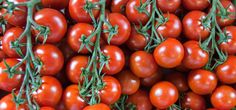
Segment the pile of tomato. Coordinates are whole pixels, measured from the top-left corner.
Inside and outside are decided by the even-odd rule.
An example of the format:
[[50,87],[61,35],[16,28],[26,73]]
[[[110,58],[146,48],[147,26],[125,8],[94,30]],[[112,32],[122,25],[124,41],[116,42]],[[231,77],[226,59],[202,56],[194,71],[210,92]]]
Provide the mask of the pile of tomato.
[[236,0],[1,0],[0,3],[0,75],[0,110],[189,110],[232,110],[236,108]]

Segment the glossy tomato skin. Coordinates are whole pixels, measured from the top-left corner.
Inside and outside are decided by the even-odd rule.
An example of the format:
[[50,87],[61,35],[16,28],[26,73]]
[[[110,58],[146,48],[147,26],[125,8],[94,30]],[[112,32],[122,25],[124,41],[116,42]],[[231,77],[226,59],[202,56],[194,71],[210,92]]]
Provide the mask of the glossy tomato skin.
[[7,95],[2,98],[1,97],[0,104],[0,110],[29,110],[27,105],[25,104],[19,105],[17,108],[17,106],[13,100],[11,99],[13,99],[13,95],[11,94],[9,94]]
[[[0,64],[0,89],[6,91],[10,92],[14,89],[18,90],[20,87],[23,80],[24,76],[23,74],[13,74],[15,75],[11,78],[8,77],[8,73],[7,73],[3,71],[7,69],[4,63],[4,62],[3,60]],[[17,60],[19,59],[13,58],[8,58],[4,60],[6,61],[5,62],[11,67],[12,67],[21,61]],[[16,69],[16,70],[24,73],[24,67],[25,67],[23,63],[21,66]]]
[[217,84],[217,78],[215,74],[207,70],[199,69],[195,69],[197,70],[193,70],[189,73],[188,78],[188,82],[189,86],[193,92],[194,92],[200,95],[206,95],[212,93],[215,88],[216,88]]
[[[117,34],[113,35],[113,37],[111,39],[110,44],[115,45],[120,45],[126,42],[128,39],[130,35],[131,31],[131,27],[130,23],[127,18],[123,15],[119,13],[112,13],[108,14],[107,20],[111,25],[112,26],[118,26]],[[109,36],[109,32],[105,32],[107,33],[102,33],[104,34],[103,36],[106,41],[107,41]],[[104,24],[103,26],[103,30],[108,30],[108,28],[107,24]]]
[[201,68],[207,64],[209,59],[209,53],[201,48],[199,43],[198,41],[190,40],[188,41],[183,44],[185,51],[185,53],[184,58],[182,62],[185,67],[189,69],[197,69]]
[[[175,38],[179,37],[180,33],[181,35],[182,28],[182,24],[178,17],[174,14],[169,13],[162,15],[166,18],[168,18],[167,22],[161,25],[157,28],[157,32],[163,36],[165,38]],[[156,25],[158,25],[158,22],[156,22]]]
[[116,75],[116,77],[120,83],[121,85],[122,94],[126,94],[129,95],[133,94],[139,89],[140,85],[140,79],[136,76],[129,70],[125,70]]
[[[5,53],[6,53],[8,57],[20,57],[15,50],[16,49],[11,48],[12,43],[19,38],[21,34],[22,34],[24,30],[22,28],[16,27],[12,27],[14,28],[9,28],[11,29],[7,30],[3,37],[2,42],[2,48],[4,52]],[[21,50],[23,54],[27,51],[26,50],[25,46],[23,46],[22,45]],[[18,43],[26,43],[26,39],[25,37]]]
[[206,104],[205,100],[202,96],[197,94],[193,92],[187,92],[184,96],[184,97],[182,101],[182,107],[186,109],[189,108],[187,109],[198,110],[206,110]]
[[209,5],[210,4],[208,0],[183,0],[182,3],[185,9],[190,10],[202,10],[206,9]]
[[105,82],[105,87],[101,90],[99,91],[99,95],[101,99],[101,102],[105,104],[109,104],[107,105],[113,104],[120,98],[121,94],[121,86],[118,80],[115,78],[111,76],[104,76],[103,79],[104,84]]
[[144,78],[152,76],[152,75],[157,73],[158,71],[158,66],[155,61],[154,57],[150,54],[144,51],[137,51],[133,53],[130,58],[130,68],[133,73],[137,76],[141,78]]
[[236,93],[235,89],[232,88],[232,87],[224,85],[217,87],[215,91],[212,93],[211,98],[211,102],[213,106],[217,109],[222,110],[229,110],[235,107],[236,105]]
[[228,56],[227,60],[222,64],[220,65],[215,69],[216,73],[217,76],[220,81],[226,84],[232,84],[236,83],[236,56],[230,55],[232,56]]
[[183,24],[183,30],[184,34],[187,38],[191,40],[195,40],[199,41],[200,37],[202,39],[200,40],[205,40],[210,34],[209,29],[205,28],[204,27],[201,21],[202,19],[206,17],[206,13],[205,13],[201,11],[198,11],[194,10],[196,11],[191,11],[185,15],[182,22]]
[[62,88],[62,87],[59,81],[55,78],[51,76],[43,76],[42,79],[42,83],[39,89],[32,93],[33,97],[37,103],[41,106],[46,106],[53,107],[57,105],[61,98],[63,89]]
[[220,45],[220,49],[223,50],[223,51],[228,53],[229,54],[235,54],[236,52],[236,26],[227,26],[225,27],[224,27],[222,31],[225,31],[227,36],[228,36],[232,37],[230,38],[225,42],[222,42]]
[[133,94],[129,96],[127,102],[130,103],[134,104],[136,106],[136,110],[152,110],[153,107],[150,101],[147,91],[141,90],[139,90]]
[[160,109],[165,109],[167,108],[176,102],[178,98],[179,93],[178,92],[177,88],[171,83],[166,81],[162,81],[157,83],[151,88],[149,96],[150,99],[152,104],[156,107]]
[[64,62],[64,57],[61,51],[55,46],[51,44],[45,44],[43,45],[37,45],[34,49],[34,54],[43,64],[43,65],[40,72],[43,75],[55,75],[62,69]]
[[157,64],[161,66],[161,67],[168,68],[173,68],[181,64],[182,60],[184,56],[184,49],[182,44],[177,40],[173,38],[169,38],[167,39],[155,48],[153,55]]
[[69,2],[69,0],[42,0],[41,2],[43,6],[43,7],[57,9],[63,9],[67,7]]
[[83,110],[110,110],[109,106],[103,103],[98,103],[100,104],[91,105],[84,108]]
[[126,5],[129,0],[112,0],[111,3],[111,11],[114,13],[125,13],[125,9]]
[[158,71],[158,72],[148,77],[144,78],[141,79],[141,85],[147,87],[151,87],[158,82],[161,81],[164,75],[163,74],[161,71]]
[[67,76],[71,82],[76,84],[77,83],[79,82],[82,83],[83,79],[81,79],[82,69],[83,68],[85,69],[86,68],[88,64],[89,58],[86,56],[78,55],[80,56],[76,56],[71,59],[67,64],[66,71]]
[[[70,29],[68,34],[67,37],[67,41],[69,45],[72,49],[73,50],[76,52],[78,52],[81,47],[82,44],[81,39],[83,34],[86,38],[90,36],[94,30],[94,27],[92,25],[85,23],[78,23],[76,24]],[[88,50],[85,45],[79,53],[86,54],[90,52]],[[90,42],[94,43],[96,40],[96,36],[93,36],[90,40]],[[91,46],[88,47],[92,48]]]
[[[92,20],[89,14],[85,9],[84,11],[84,8],[86,4],[86,0],[70,0],[69,3],[69,7],[68,5],[69,11],[69,13],[73,20],[74,20],[78,22],[85,23],[91,23],[92,21]],[[92,9],[92,12],[95,18],[97,18],[99,15],[99,10],[97,9]],[[99,2],[99,0],[88,0],[88,2],[94,3]],[[100,6],[96,6],[97,8]]]
[[84,106],[85,108],[87,104],[86,103],[82,97],[81,97],[79,92],[78,85],[75,84],[73,85],[68,86],[64,91],[63,98],[64,105],[65,103],[66,110],[83,110]]
[[183,92],[187,91],[189,87],[188,86],[187,79],[183,73],[175,72],[174,73],[166,74],[165,79],[165,80],[170,82],[175,85],[177,89],[181,92]]
[[105,66],[104,67],[102,70],[102,72],[109,75],[113,75],[118,73],[122,70],[125,65],[125,57],[123,51],[117,46],[111,45],[107,45],[103,47],[102,46],[102,50],[101,48],[103,54],[108,57],[109,57],[108,64],[109,68]]
[[181,4],[181,0],[157,0],[157,2],[156,3],[158,8],[163,12],[174,12],[179,8]]
[[50,107],[41,107],[40,110],[56,110],[54,108]]
[[[139,12],[137,8],[138,7],[140,7],[141,3],[144,3],[148,0],[129,0],[126,5],[126,12],[127,18],[128,18],[130,22],[137,24],[143,23],[141,24],[145,25],[149,19],[149,17],[146,13],[145,15],[145,12]],[[147,11],[150,15],[151,11],[151,6],[150,4],[145,7],[145,11]]]

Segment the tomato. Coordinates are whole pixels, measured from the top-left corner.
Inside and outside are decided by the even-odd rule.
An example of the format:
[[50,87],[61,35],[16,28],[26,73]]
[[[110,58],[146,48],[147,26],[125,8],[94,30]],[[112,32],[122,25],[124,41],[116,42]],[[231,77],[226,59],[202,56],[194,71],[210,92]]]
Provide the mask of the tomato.
[[158,72],[148,77],[144,78],[141,79],[141,85],[145,86],[146,87],[151,87],[158,82],[162,80],[163,76],[163,73],[160,71],[158,71]]
[[124,13],[125,12],[125,8],[127,3],[129,0],[112,0],[111,3],[111,11],[115,13]]
[[69,0],[42,0],[41,2],[43,6],[43,7],[50,8],[59,9],[63,9],[67,7]]
[[215,74],[209,71],[201,69],[196,69],[198,70],[193,70],[189,73],[188,78],[188,82],[189,86],[193,92],[198,93],[196,94],[204,95],[212,93],[215,88],[216,88],[217,84],[217,78]]
[[174,12],[179,8],[181,4],[181,0],[157,0],[157,2],[156,3],[158,8],[163,12]]
[[215,91],[212,93],[211,98],[211,102],[213,106],[217,109],[222,110],[229,110],[235,107],[236,105],[236,93],[235,89],[232,88],[232,87],[224,85],[217,87]]
[[[226,10],[227,11],[222,13],[218,10],[216,11],[218,15],[219,13],[220,15],[216,17],[216,18],[218,25],[220,25],[222,27],[227,26],[233,24],[236,18],[236,13],[235,15],[236,11],[236,7],[235,6],[231,1],[227,0],[222,0],[220,1],[222,5]],[[227,18],[224,17],[227,16]],[[230,14],[225,14],[228,13]],[[223,16],[220,16],[221,15]]]
[[184,96],[183,100],[182,101],[182,107],[186,109],[199,110],[206,110],[206,104],[205,99],[201,96],[193,92],[187,92]]
[[140,85],[140,79],[136,76],[129,70],[125,70],[123,71],[116,76],[116,77],[120,83],[121,85],[122,94],[126,94],[129,95],[133,94],[139,89]]
[[17,107],[17,106],[13,100],[12,101],[13,97],[12,94],[9,94],[7,95],[2,98],[1,97],[0,104],[0,110],[28,110],[28,108],[26,104],[22,104]]
[[166,80],[170,82],[175,85],[177,89],[181,92],[184,92],[188,90],[188,85],[186,77],[182,74],[184,73],[175,72],[175,73],[166,74],[165,79]]
[[[177,16],[173,14],[167,13],[168,14],[164,14],[163,16],[168,19],[166,23],[165,21],[165,23],[160,25],[157,29],[157,32],[160,34],[165,38],[175,38],[179,37],[180,33],[181,35],[182,28],[182,24],[178,17]],[[159,25],[157,21],[156,24],[157,25]]]
[[79,92],[78,85],[74,84],[69,86],[64,90],[63,99],[63,101],[65,105],[66,109],[67,110],[83,110],[83,109],[86,105],[86,103],[82,97],[81,97]]
[[181,62],[184,56],[184,49],[182,44],[177,40],[173,38],[169,38],[167,39],[155,48],[153,55],[154,55],[155,60],[157,63],[159,65],[165,68],[173,68],[181,64]]
[[183,30],[185,37],[186,37],[191,40],[195,40],[199,41],[199,39],[204,40],[210,35],[210,32],[208,28],[204,27],[202,23],[202,19],[206,17],[206,13],[205,13],[201,11],[191,11],[185,15],[182,22],[183,24]]
[[103,47],[102,46],[102,50],[101,48],[103,54],[107,57],[108,57],[108,64],[109,68],[105,65],[103,69],[102,68],[102,72],[109,75],[113,75],[119,73],[123,68],[125,64],[125,57],[123,52],[119,47],[111,45],[107,45]]
[[158,71],[158,66],[155,61],[154,57],[150,54],[144,51],[137,51],[133,53],[130,58],[130,68],[133,73],[137,76],[141,78],[144,78],[152,76],[152,75],[157,73]]
[[[145,25],[146,24],[150,17],[151,16],[146,14],[149,13],[150,15],[151,13],[151,5],[149,4],[145,7],[142,6],[141,3],[143,4],[147,2],[151,2],[150,1],[144,0],[129,0],[126,6],[126,15],[130,22],[137,24],[143,23],[141,24]],[[145,9],[140,8],[142,7]],[[144,12],[145,10],[147,13]]]
[[39,59],[43,64],[43,65],[40,72],[43,75],[55,75],[62,69],[64,62],[64,58],[62,52],[55,46],[51,44],[46,44],[42,45],[38,45],[35,47],[34,48],[34,53],[37,59],[38,57]]
[[66,71],[67,76],[72,83],[78,83],[78,82],[82,83],[81,75],[83,67],[85,69],[87,67],[89,59],[87,56],[83,56],[79,55],[80,56],[76,56],[71,59],[67,64]]
[[135,105],[136,106],[136,110],[152,110],[152,105],[151,103],[147,92],[143,90],[138,90],[137,92],[129,96],[127,102]]
[[[83,36],[87,38],[91,35],[94,30],[94,27],[92,25],[84,23],[78,23],[72,27],[69,32],[67,36],[67,41],[69,45],[72,49],[73,50],[76,52],[78,52],[81,47],[82,43],[81,39],[82,41]],[[86,47],[85,45],[79,53],[85,54],[89,53],[89,51]],[[96,36],[93,36],[90,40],[90,42],[95,43],[96,39]],[[92,49],[92,47],[90,46],[88,47]]]
[[178,98],[179,93],[178,92],[177,88],[171,83],[166,81],[162,81],[157,83],[152,87],[150,91],[150,95],[149,95],[151,103],[156,107],[160,109],[165,109],[167,108],[176,102]]
[[101,103],[93,105],[91,105],[84,108],[83,110],[110,110],[109,106],[105,104]]
[[220,81],[227,84],[232,84],[236,83],[236,56],[231,56],[233,55],[229,56],[228,56],[227,60],[222,64],[220,65],[215,69],[216,73],[217,76]]
[[62,99],[63,99],[63,95],[60,101],[57,105],[55,109],[58,110],[67,110],[64,103]]
[[236,54],[236,26],[228,26],[224,27],[223,31],[225,31],[226,35],[232,37],[230,38],[226,41],[221,43],[220,45],[220,49],[229,54]]
[[54,108],[50,107],[41,107],[40,110],[56,110]]
[[[86,1],[87,1],[93,4],[99,2],[99,0],[70,0],[69,3],[69,7],[68,5],[69,11],[69,13],[73,20],[74,20],[81,23],[81,22],[84,23],[88,23],[92,22],[92,20],[88,12],[88,10],[87,12],[84,8],[86,7]],[[99,14],[99,10],[97,9],[92,9],[92,14],[93,14],[95,18],[97,18]],[[97,8],[99,8],[99,6],[97,5],[94,6]]]
[[[5,31],[13,27],[14,27],[14,26],[8,23],[3,25],[6,25],[5,26],[5,30],[2,29],[2,26],[0,26],[0,35],[4,34],[6,32],[2,32]],[[3,20],[1,10],[0,13],[0,23],[5,22],[1,20]],[[2,25],[4,24],[0,24]]]
[[184,58],[182,62],[185,67],[189,69],[197,69],[201,68],[207,64],[209,59],[209,53],[201,48],[199,43],[198,41],[190,40],[188,41],[183,44],[185,51],[185,53]]
[[[4,90],[5,91],[11,92],[13,89],[17,89],[16,90],[20,88],[21,84],[23,81],[24,74],[15,73],[13,77],[11,78],[10,79],[8,73],[7,73],[3,71],[7,69],[4,63],[4,62],[3,60],[0,64],[0,89]],[[8,58],[4,60],[6,61],[5,62],[11,67],[12,67],[18,63],[21,62],[15,58]],[[24,69],[25,65],[23,63],[21,66],[16,69],[18,71],[24,73]]]
[[182,2],[185,9],[190,10],[202,10],[206,9],[209,5],[210,4],[208,0],[183,0]]
[[111,76],[104,76],[103,78],[103,82],[105,85],[105,86],[102,90],[98,91],[100,92],[98,93],[101,99],[101,102],[105,104],[109,104],[107,105],[113,104],[120,98],[121,94],[121,86],[118,80],[115,78]]
[[57,105],[61,98],[62,94],[62,87],[59,81],[55,78],[51,76],[43,76],[41,80],[42,80],[42,82],[41,86],[37,90],[32,93],[33,97],[37,103],[38,104],[41,106],[48,106],[53,107]]
[[[117,33],[114,34],[116,35],[113,35],[111,39],[110,44],[115,45],[120,45],[126,42],[128,39],[130,35],[131,31],[131,26],[127,18],[123,15],[119,13],[112,13],[108,14],[107,20],[110,24],[113,27],[118,26]],[[105,40],[108,40],[109,34],[109,32],[105,32],[107,33],[102,33],[104,34],[103,36]],[[107,30],[109,29],[107,25],[108,24],[104,24],[103,26],[103,30]]]
[[[12,47],[12,43],[18,39],[23,32],[24,30],[22,28],[16,27],[12,27],[14,28],[9,28],[11,29],[7,30],[3,37],[2,42],[2,48],[5,54],[6,52],[7,56],[12,57],[20,57],[17,53],[14,48],[10,48]],[[20,48],[23,54],[27,51],[26,50],[25,46],[24,46],[20,47]],[[23,39],[18,42],[22,44],[25,43],[26,43],[26,38],[24,37]]]

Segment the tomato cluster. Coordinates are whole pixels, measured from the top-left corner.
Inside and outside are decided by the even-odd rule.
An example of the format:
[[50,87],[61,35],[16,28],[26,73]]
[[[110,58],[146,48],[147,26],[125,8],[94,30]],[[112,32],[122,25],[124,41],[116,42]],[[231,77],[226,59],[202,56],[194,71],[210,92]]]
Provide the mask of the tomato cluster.
[[236,0],[4,0],[0,2],[0,72],[0,110],[155,110],[181,110],[185,109],[198,110],[230,110],[236,108],[236,4]]

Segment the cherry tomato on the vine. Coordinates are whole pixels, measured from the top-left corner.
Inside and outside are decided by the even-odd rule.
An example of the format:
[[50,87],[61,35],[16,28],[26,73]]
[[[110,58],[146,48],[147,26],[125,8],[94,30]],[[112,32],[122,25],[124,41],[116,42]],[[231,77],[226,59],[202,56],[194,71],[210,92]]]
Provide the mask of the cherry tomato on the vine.
[[226,37],[227,36],[231,37],[221,43],[219,47],[220,47],[220,49],[229,54],[236,54],[236,26],[227,26],[225,27],[224,27],[222,31],[226,33]]
[[9,94],[7,95],[2,98],[1,97],[0,104],[0,110],[29,110],[27,106],[27,104],[25,104],[25,103],[18,106],[16,104],[12,99],[13,99],[13,95],[11,94]]
[[204,97],[193,92],[188,92],[184,95],[184,99],[183,97],[181,104],[182,102],[182,107],[186,109],[199,110],[206,110],[206,102],[204,98],[202,98]]
[[181,0],[157,0],[157,2],[156,3],[158,8],[163,12],[174,12],[179,8],[181,4]]
[[43,6],[44,7],[58,9],[62,9],[66,8],[69,2],[69,0],[43,0],[41,1]]
[[174,73],[166,74],[165,79],[166,80],[170,82],[175,85],[177,89],[181,92],[184,92],[188,90],[188,86],[187,79],[184,75],[183,73],[176,72]]
[[112,0],[111,3],[111,11],[115,13],[125,13],[125,9],[126,5],[129,0]]
[[145,86],[146,87],[151,87],[158,82],[162,80],[163,76],[163,74],[159,69],[158,72],[148,77],[142,78],[141,81],[141,85]]
[[184,7],[185,8],[189,10],[202,10],[206,9],[209,5],[210,4],[209,0],[182,0],[182,3]]
[[100,103],[98,104],[87,106],[82,110],[110,110],[109,106],[103,103]]

